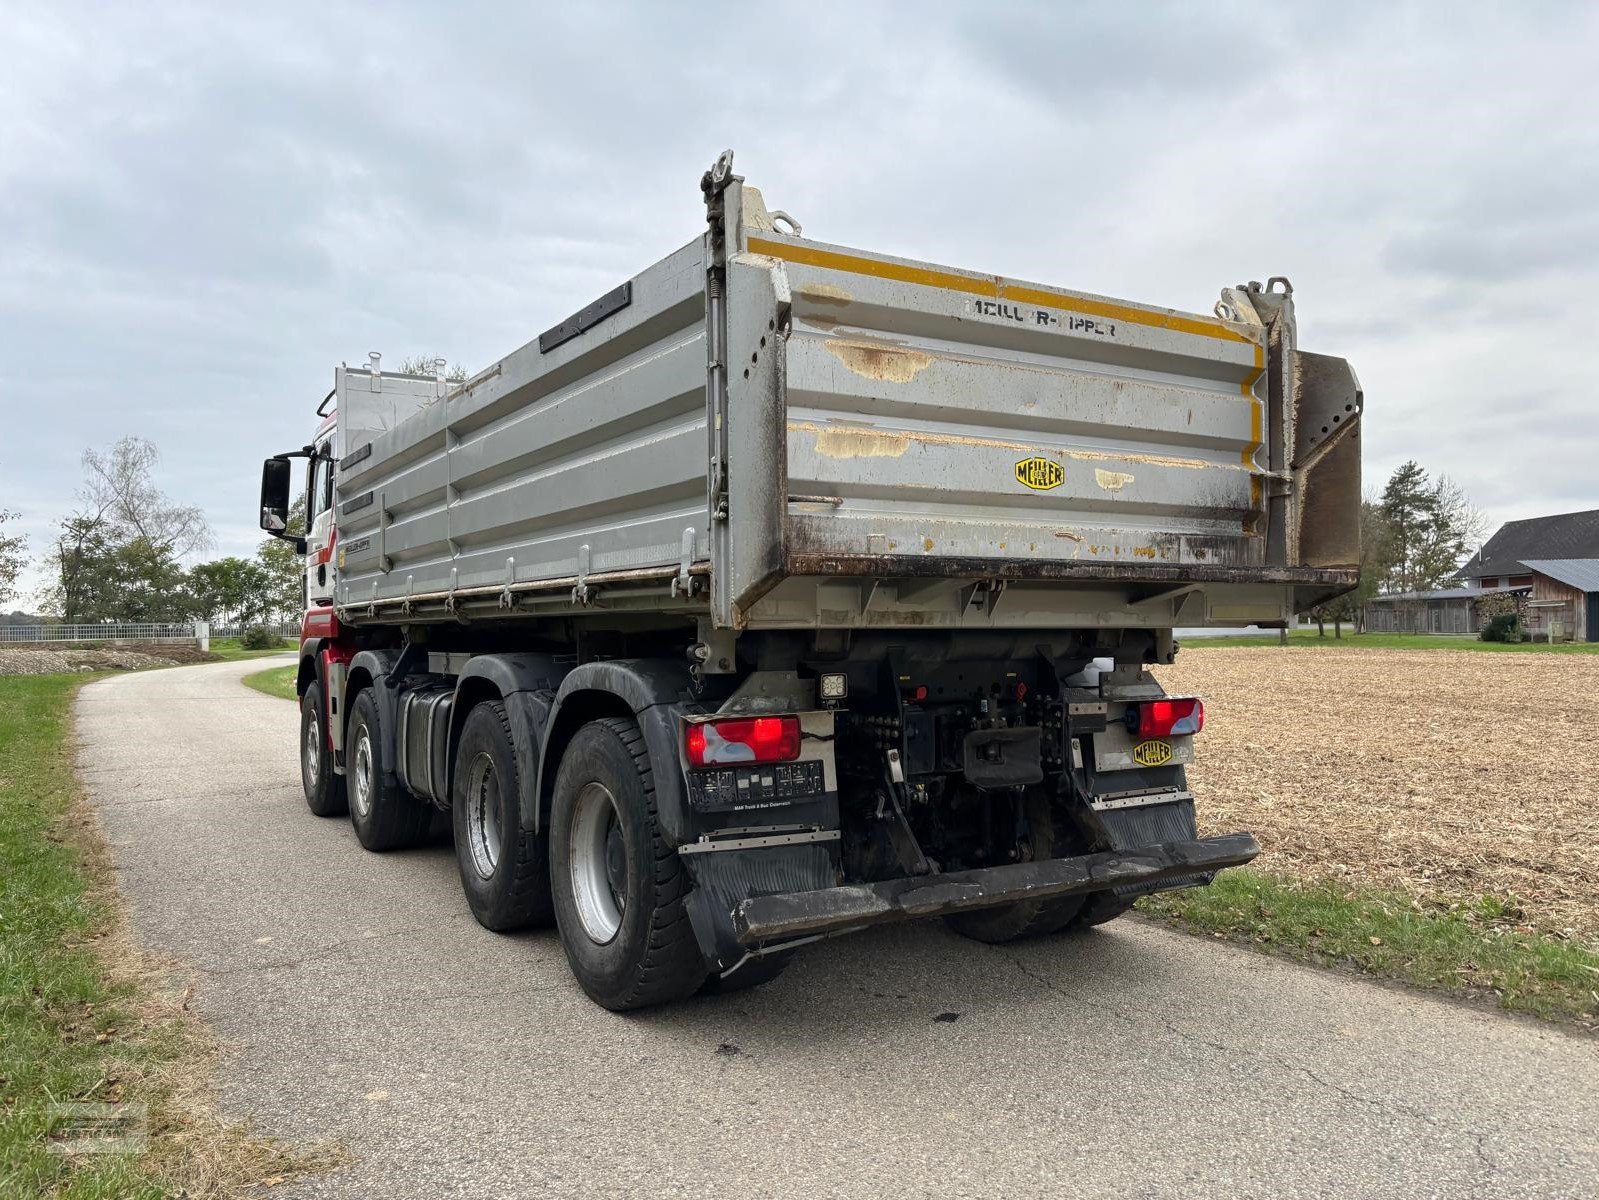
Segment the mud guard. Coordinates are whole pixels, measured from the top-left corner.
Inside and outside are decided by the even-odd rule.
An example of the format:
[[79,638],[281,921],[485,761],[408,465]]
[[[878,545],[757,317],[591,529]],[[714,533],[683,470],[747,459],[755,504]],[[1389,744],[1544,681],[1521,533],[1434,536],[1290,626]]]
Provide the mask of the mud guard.
[[452,764],[451,789],[453,793],[453,763],[460,733],[471,707],[461,702],[462,696],[471,692],[473,681],[482,680],[489,684],[499,695],[508,717],[519,782],[519,820],[522,830],[536,829],[538,790],[543,742],[551,721],[555,688],[561,683],[565,669],[550,655],[537,653],[475,655],[468,660],[457,679],[455,708],[446,760]]
[[[692,678],[687,664],[655,659],[624,659],[589,662],[575,667],[563,678],[539,741],[541,764],[548,751],[548,741],[560,727],[562,709],[577,694],[594,691],[616,697],[632,711],[646,742],[654,769],[657,815],[667,840],[676,847],[684,840],[687,824],[687,800],[679,744],[679,726],[674,706],[691,692]],[[548,810],[548,797],[542,794],[545,787],[553,784],[553,773],[541,771],[532,819],[537,823]]]
[[686,902],[690,921],[704,956],[719,973],[732,969],[750,952],[740,941],[733,917],[743,903],[757,897],[811,892],[835,886],[839,877],[833,853],[826,844],[810,844],[681,854],[681,860],[696,884]]

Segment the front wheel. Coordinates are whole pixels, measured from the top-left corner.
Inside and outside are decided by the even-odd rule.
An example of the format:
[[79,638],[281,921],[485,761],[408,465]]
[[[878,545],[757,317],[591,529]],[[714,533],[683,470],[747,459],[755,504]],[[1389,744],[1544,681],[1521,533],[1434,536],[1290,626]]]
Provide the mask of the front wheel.
[[300,759],[303,789],[308,808],[316,815],[324,817],[343,815],[347,810],[345,779],[335,773],[325,725],[326,708],[320,683],[312,682],[300,699]]
[[561,940],[574,976],[592,1000],[613,1011],[636,1009],[687,997],[704,984],[707,972],[684,906],[691,885],[675,850],[661,839],[652,770],[643,735],[632,719],[606,718],[582,727],[567,747],[557,775],[550,825],[551,892]]

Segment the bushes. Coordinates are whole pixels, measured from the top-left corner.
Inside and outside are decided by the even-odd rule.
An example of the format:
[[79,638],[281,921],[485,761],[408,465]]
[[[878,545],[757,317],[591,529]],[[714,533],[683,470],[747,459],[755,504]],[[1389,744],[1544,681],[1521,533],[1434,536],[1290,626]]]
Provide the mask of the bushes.
[[242,648],[248,650],[266,650],[279,648],[284,642],[282,635],[276,630],[266,626],[256,625],[242,629],[239,640]]
[[1492,618],[1480,632],[1479,639],[1488,642],[1512,643],[1522,641],[1518,618],[1514,613],[1502,613]]

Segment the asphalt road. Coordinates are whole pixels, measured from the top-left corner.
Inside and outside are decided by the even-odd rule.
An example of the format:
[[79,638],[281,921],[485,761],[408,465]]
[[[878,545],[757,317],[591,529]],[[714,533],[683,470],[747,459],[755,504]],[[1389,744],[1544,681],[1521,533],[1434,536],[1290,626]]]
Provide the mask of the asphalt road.
[[303,1197],[670,1196],[1559,1197],[1599,1195],[1599,1044],[1505,1016],[1437,1001],[1125,920],[1088,936],[992,948],[960,940],[935,923],[869,933],[810,947],[779,981],[760,990],[624,1017],[594,1007],[571,980],[553,931],[504,938],[477,927],[462,898],[449,842],[386,857],[362,852],[346,821],[311,817],[299,793],[295,707],[238,684],[260,661],[115,676],[84,689],[78,709],[82,776],[100,810],[142,938],[199,970],[198,1007],[230,1044],[222,1082],[225,1108],[282,1138],[337,1137],[359,1157],[353,1168],[273,1192]]

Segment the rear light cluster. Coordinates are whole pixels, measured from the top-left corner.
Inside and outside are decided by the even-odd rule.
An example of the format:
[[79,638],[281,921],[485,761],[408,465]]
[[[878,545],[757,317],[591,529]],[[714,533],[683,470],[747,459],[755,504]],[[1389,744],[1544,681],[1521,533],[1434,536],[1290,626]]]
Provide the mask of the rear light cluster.
[[1125,718],[1129,729],[1142,739],[1196,734],[1202,730],[1204,722],[1204,706],[1198,698],[1168,698],[1128,705]]
[[801,746],[801,727],[798,717],[790,715],[716,720],[687,724],[685,731],[685,749],[689,764],[696,767],[784,762],[798,759]]

